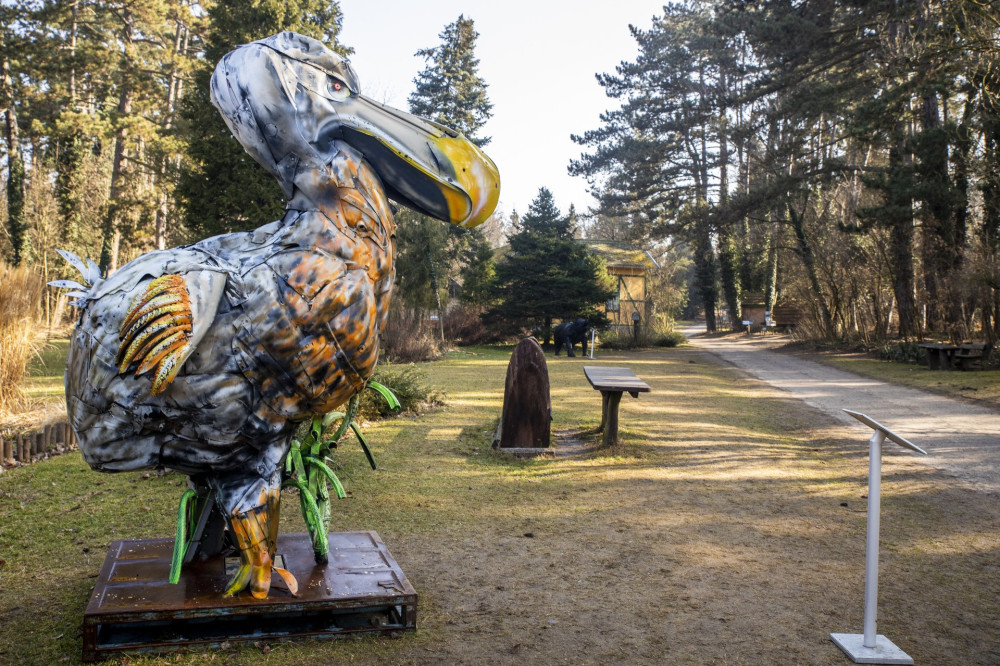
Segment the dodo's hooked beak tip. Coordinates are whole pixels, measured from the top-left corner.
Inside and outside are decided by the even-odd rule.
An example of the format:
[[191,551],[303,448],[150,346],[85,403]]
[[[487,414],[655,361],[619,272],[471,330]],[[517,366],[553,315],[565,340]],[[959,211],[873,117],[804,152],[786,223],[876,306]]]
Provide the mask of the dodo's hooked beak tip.
[[451,161],[458,192],[452,192],[443,187],[448,204],[452,223],[467,228],[472,228],[486,221],[492,214],[497,206],[500,190],[500,180],[497,168],[491,159],[483,153],[481,149],[463,136],[453,137],[447,135],[437,139],[437,149]]

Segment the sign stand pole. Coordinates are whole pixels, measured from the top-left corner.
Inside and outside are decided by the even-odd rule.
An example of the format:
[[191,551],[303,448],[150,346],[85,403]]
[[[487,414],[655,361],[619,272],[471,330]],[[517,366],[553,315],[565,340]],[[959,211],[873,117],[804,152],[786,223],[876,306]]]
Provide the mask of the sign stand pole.
[[877,611],[881,478],[881,461],[882,445],[887,438],[904,447],[926,455],[925,451],[889,430],[866,415],[844,409],[845,412],[875,430],[869,441],[869,481],[866,548],[864,634],[831,633],[829,638],[856,663],[889,664],[913,664],[914,660],[884,636],[876,633],[876,615]]

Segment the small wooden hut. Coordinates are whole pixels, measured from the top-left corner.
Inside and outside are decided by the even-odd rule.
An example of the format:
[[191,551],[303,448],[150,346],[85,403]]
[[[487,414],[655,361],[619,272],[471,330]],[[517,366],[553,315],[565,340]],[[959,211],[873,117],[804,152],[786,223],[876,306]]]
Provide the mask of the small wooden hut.
[[607,272],[617,281],[617,291],[615,296],[605,304],[605,313],[614,328],[631,331],[637,315],[641,327],[645,328],[651,323],[652,307],[647,294],[647,278],[649,270],[658,267],[649,252],[624,242],[591,240],[581,240],[587,247],[605,261]]

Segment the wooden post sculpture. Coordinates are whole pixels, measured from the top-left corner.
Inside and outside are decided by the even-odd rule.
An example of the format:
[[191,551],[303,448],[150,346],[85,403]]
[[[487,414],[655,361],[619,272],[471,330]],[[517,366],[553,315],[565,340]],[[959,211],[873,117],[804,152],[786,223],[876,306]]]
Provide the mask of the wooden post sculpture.
[[503,448],[545,448],[550,446],[551,407],[550,388],[545,355],[534,336],[522,340],[515,348],[507,369],[501,422],[496,435],[494,445]]
[[288,200],[284,217],[253,231],[216,236],[188,246],[146,254],[103,278],[96,265],[64,252],[63,256],[81,271],[85,284],[62,280],[54,285],[71,289],[81,316],[71,339],[66,378],[67,410],[85,460],[95,469],[109,472],[164,467],[183,472],[218,506],[243,561],[225,593],[232,596],[248,588],[257,599],[267,597],[272,571],[284,577],[293,593],[296,585],[289,573],[274,566],[282,472],[297,423],[320,418],[364,390],[378,360],[380,328],[385,324],[394,277],[395,227],[389,199],[434,217],[469,229],[489,218],[500,194],[496,167],[477,147],[456,131],[364,98],[351,64],[313,38],[286,32],[240,47],[223,57],[211,79],[211,97],[237,141],[278,182]]

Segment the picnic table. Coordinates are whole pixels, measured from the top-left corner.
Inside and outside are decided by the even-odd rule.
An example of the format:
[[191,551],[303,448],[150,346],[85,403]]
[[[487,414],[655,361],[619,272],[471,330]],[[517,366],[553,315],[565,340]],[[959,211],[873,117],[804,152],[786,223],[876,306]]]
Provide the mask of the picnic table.
[[584,366],[584,372],[586,377],[593,388],[601,392],[602,396],[602,413],[601,424],[598,431],[603,433],[603,446],[610,446],[618,443],[619,404],[623,393],[627,392],[634,398],[638,398],[639,392],[649,392],[651,388],[628,368],[615,366]]
[[960,347],[956,345],[940,343],[921,343],[917,346],[927,351],[928,366],[930,370],[952,369],[954,356]]
[[928,366],[930,370],[951,369],[956,368],[964,370],[969,368],[972,362],[978,361],[984,363],[988,359],[993,346],[987,343],[968,343],[957,345],[942,343],[919,343],[918,347],[926,349],[928,358]]

